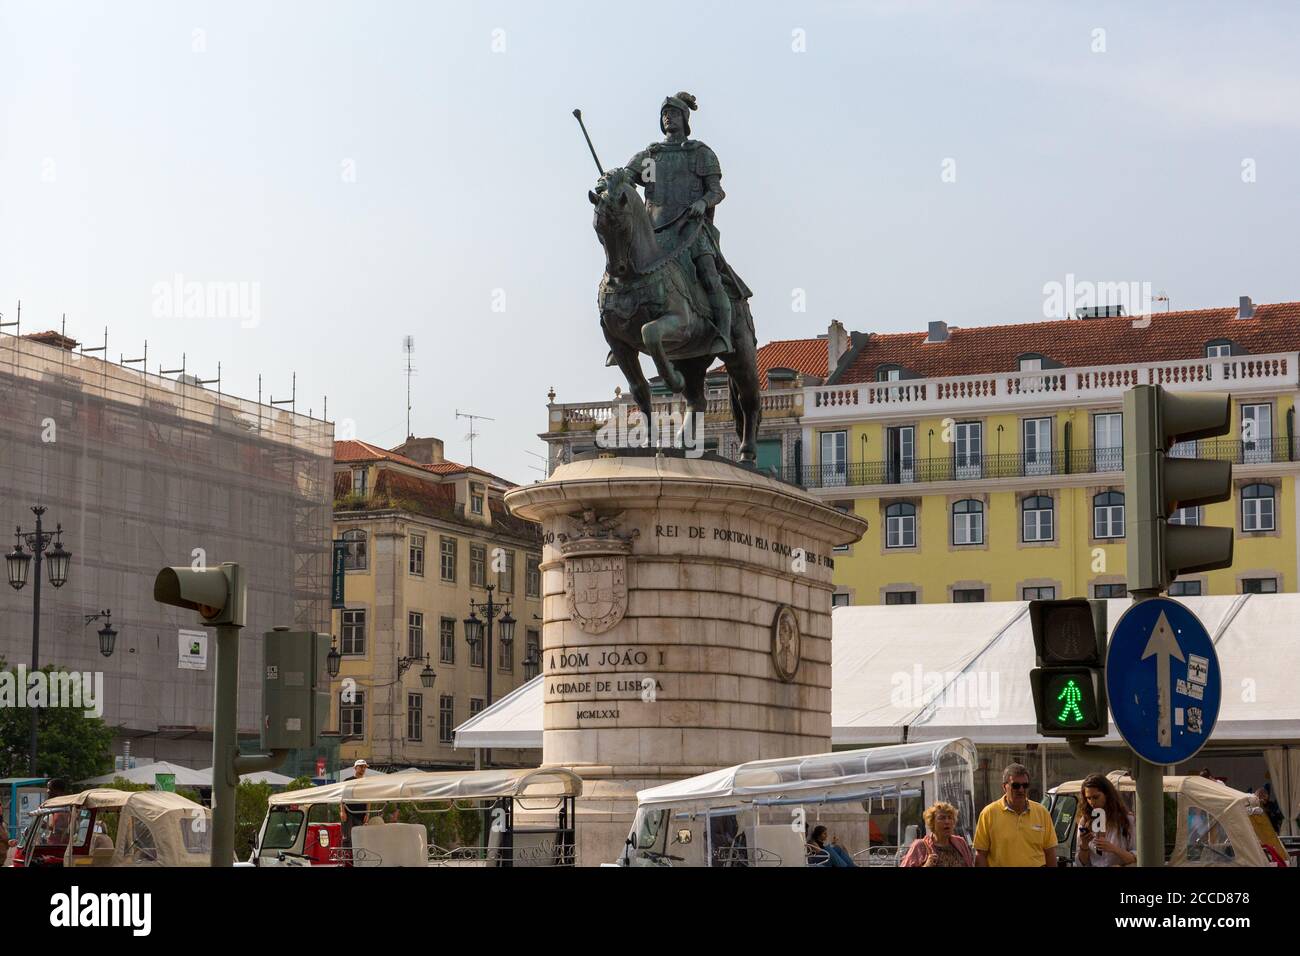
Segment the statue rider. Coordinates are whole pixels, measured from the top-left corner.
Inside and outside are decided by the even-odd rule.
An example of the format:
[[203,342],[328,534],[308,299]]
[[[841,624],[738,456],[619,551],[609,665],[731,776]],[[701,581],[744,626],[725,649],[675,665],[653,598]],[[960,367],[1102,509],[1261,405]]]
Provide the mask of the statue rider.
[[644,188],[646,206],[660,244],[671,248],[682,226],[692,219],[704,218],[688,251],[707,294],[717,335],[711,351],[731,353],[732,305],[721,275],[732,279],[738,298],[749,298],[751,292],[730,269],[721,255],[718,230],[713,224],[715,206],[726,197],[720,185],[721,169],[717,155],[705,143],[690,139],[689,112],[698,109],[696,98],[685,91],[666,97],[661,107],[660,127],[666,138],[636,154],[626,165],[635,182]]

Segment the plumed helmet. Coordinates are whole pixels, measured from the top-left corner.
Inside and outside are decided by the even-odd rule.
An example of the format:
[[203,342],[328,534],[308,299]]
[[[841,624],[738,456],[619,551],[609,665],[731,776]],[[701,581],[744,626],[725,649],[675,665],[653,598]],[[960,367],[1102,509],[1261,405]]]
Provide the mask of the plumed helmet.
[[671,106],[679,110],[682,114],[686,135],[690,135],[690,112],[698,109],[696,97],[688,92],[682,91],[666,97],[660,109],[660,124],[661,132],[665,132],[662,116],[664,108]]

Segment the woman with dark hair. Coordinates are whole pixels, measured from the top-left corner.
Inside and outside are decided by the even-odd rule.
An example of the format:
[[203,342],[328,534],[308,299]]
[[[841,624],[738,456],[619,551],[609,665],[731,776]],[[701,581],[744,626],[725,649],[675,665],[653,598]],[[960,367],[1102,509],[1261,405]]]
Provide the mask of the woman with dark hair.
[[1133,865],[1136,861],[1133,818],[1114,784],[1103,774],[1096,773],[1088,776],[1082,783],[1077,820],[1079,832],[1077,862],[1079,866],[1105,867]]
[[828,843],[828,831],[824,825],[817,825],[812,830],[807,842],[808,865],[841,868],[855,867],[852,857],[838,844],[838,839],[832,837]]

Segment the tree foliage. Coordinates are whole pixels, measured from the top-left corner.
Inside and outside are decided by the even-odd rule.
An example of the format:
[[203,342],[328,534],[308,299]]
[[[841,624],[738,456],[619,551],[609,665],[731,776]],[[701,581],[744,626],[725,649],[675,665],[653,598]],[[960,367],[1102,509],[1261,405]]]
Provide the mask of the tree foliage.
[[[82,708],[70,707],[43,707],[38,709],[38,772],[40,776],[65,778],[72,783],[105,773],[112,768],[112,742],[115,732],[101,717],[87,716]],[[32,710],[25,706],[1,706],[0,711],[0,776],[20,776],[28,773],[30,756],[30,719]],[[17,672],[0,658],[0,678],[16,688]],[[68,669],[48,666],[40,668],[45,674],[66,673]]]

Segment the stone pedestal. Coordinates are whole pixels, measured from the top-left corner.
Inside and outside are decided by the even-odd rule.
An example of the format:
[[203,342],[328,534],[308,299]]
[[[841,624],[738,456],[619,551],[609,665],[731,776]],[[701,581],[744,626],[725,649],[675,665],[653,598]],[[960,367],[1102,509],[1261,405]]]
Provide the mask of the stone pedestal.
[[795,487],[714,456],[623,452],[598,454],[559,467],[548,480],[507,493],[511,511],[542,523],[544,540],[542,658],[545,686],[543,764],[571,767],[585,779],[578,807],[579,864],[593,865],[617,858],[631,823],[637,790],[745,761],[830,750],[832,548],[857,541],[866,529],[866,521],[826,506]]

